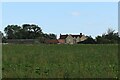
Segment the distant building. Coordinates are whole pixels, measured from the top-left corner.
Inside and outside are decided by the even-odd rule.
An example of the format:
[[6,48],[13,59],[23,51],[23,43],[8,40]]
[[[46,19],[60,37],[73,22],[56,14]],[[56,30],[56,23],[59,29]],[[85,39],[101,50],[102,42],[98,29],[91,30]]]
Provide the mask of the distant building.
[[86,40],[87,38],[84,34],[83,36],[81,32],[80,35],[73,35],[71,34],[67,35],[69,34],[63,35],[60,34],[60,38],[58,40],[60,44],[77,44],[79,42]]
[[57,39],[49,39],[51,40],[46,40],[45,43],[50,44],[58,44],[59,43]]

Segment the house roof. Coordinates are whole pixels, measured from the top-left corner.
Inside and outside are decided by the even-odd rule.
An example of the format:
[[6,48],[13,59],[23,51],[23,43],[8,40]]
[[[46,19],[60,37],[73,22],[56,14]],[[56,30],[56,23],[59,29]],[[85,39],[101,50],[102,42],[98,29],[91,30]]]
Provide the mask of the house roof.
[[[68,34],[64,35],[60,35],[60,39],[64,39],[67,38]],[[71,36],[77,38],[78,37],[82,37],[82,35],[71,35],[70,33]]]
[[70,35],[73,37],[77,38],[78,37],[83,37],[80,35]]
[[64,39],[67,38],[68,35],[60,35],[60,39]]

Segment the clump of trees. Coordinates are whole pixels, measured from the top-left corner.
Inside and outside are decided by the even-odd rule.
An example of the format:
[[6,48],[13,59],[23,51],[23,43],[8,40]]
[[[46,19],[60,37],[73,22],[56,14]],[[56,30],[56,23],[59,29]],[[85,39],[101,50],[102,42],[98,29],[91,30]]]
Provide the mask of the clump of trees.
[[42,33],[42,32],[41,28],[36,25],[32,24],[33,25],[27,24],[25,24],[21,26],[15,25],[8,25],[7,28],[6,26],[4,30],[6,34],[7,39],[34,39],[41,35]]
[[106,31],[108,32],[101,35],[103,36],[97,36],[96,39],[97,43],[100,44],[117,44],[120,40],[120,38],[118,32],[115,33],[115,30],[114,30],[110,28]]
[[39,25],[31,24],[23,24],[22,26],[16,25],[9,25],[6,27],[5,27],[4,31],[6,35],[6,36],[2,38],[4,43],[5,41],[5,39],[40,39],[41,42],[44,42],[46,38],[47,39],[56,39],[57,38],[55,34],[51,33],[49,34],[43,33],[41,27],[37,26]]

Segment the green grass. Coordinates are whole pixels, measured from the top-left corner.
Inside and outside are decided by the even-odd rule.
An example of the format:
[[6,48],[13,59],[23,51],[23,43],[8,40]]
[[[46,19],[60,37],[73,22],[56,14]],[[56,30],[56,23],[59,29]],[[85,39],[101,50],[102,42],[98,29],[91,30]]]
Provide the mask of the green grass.
[[3,51],[2,55],[3,59],[3,65],[2,63],[3,69],[3,78],[116,78],[118,73],[118,45],[107,44],[105,45],[81,45],[53,45],[33,44],[35,45],[20,44],[14,45],[16,44],[10,44],[8,45],[3,45]]

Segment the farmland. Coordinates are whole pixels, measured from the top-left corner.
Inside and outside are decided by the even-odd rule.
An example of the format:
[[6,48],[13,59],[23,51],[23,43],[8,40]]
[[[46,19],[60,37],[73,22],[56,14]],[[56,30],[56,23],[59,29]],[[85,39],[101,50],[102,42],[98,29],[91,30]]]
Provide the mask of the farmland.
[[3,78],[116,78],[118,74],[118,45],[114,44],[92,44],[94,45],[89,44],[83,45],[85,44],[75,45],[65,45],[59,44],[61,45],[53,44],[49,45],[41,44],[33,44],[35,45],[29,44],[6,44],[8,45],[3,45],[2,54],[3,61],[2,65],[3,69],[2,67],[3,74],[2,72]]

